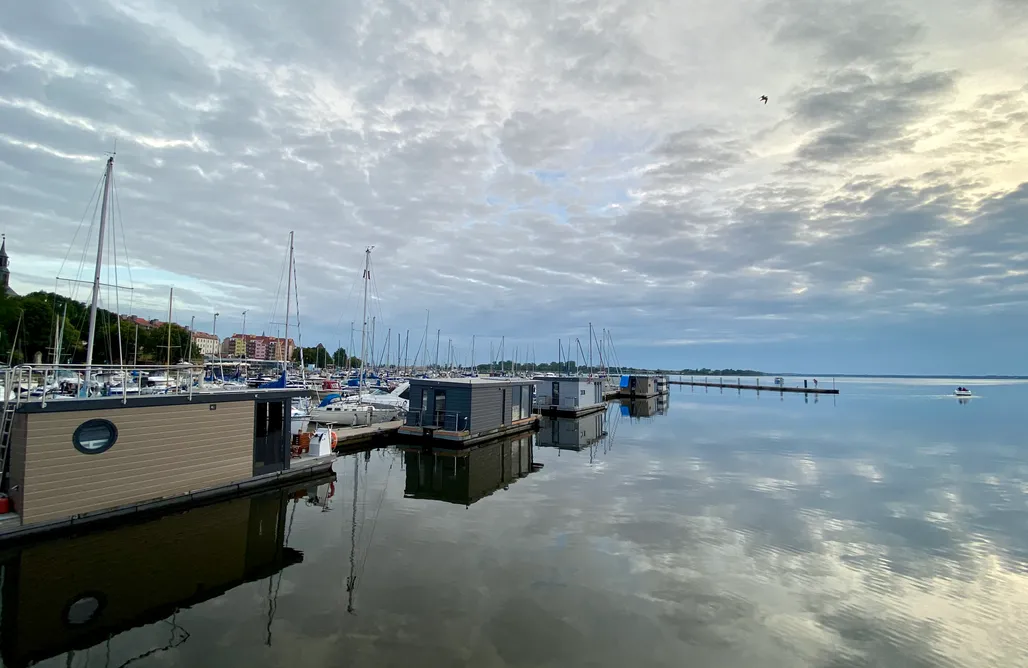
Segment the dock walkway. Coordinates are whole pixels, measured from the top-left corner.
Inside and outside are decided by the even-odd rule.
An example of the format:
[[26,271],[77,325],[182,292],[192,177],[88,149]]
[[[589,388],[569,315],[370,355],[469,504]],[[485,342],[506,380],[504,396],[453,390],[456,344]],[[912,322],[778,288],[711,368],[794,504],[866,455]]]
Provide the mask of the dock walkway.
[[354,451],[364,449],[369,445],[378,444],[397,436],[399,428],[405,423],[403,419],[365,426],[334,429],[336,436],[335,452],[339,454],[347,454]]
[[796,393],[830,395],[838,395],[840,390],[833,388],[795,387],[771,384],[762,385],[758,382],[742,384],[739,378],[736,383],[724,382],[669,380],[669,384],[685,386],[714,388],[763,391],[781,393]]

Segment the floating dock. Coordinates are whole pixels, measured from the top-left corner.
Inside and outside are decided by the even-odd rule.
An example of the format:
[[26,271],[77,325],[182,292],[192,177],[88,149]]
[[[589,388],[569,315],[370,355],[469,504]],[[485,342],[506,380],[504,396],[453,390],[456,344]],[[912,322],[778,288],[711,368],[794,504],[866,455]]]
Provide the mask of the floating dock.
[[796,387],[772,384],[762,385],[758,382],[742,384],[741,379],[737,379],[737,383],[725,382],[670,380],[670,384],[685,386],[728,389],[749,390],[783,393],[818,394],[825,395],[839,395],[839,390],[834,388]]
[[405,423],[402,419],[366,426],[335,429],[336,439],[334,450],[337,454],[347,454],[364,449],[370,446],[382,444],[394,439],[397,435],[400,427]]

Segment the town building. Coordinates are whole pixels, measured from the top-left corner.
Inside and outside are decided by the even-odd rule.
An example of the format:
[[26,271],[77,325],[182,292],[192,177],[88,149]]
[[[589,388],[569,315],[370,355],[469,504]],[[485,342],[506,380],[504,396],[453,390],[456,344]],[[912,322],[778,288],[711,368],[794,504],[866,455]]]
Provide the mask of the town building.
[[203,332],[193,332],[193,342],[201,354],[207,357],[212,357],[218,355],[219,351],[219,340],[217,336]]

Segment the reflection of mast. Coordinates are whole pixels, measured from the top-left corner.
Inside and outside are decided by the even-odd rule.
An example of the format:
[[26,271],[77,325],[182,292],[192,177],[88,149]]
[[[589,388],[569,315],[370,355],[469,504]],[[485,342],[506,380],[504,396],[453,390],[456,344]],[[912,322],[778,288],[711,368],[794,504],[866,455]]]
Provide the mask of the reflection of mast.
[[347,612],[354,614],[353,599],[356,581],[355,568],[356,564],[355,559],[355,548],[356,544],[355,540],[356,530],[356,509],[358,489],[359,463],[358,458],[354,455],[354,483],[351,534],[350,569],[350,574],[347,580],[347,586],[348,597]]

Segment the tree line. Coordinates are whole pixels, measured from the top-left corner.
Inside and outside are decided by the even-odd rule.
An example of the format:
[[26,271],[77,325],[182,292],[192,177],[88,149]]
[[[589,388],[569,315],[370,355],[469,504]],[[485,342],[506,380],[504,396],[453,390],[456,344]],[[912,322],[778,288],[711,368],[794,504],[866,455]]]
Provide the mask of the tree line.
[[[90,308],[85,304],[50,292],[34,292],[24,296],[0,295],[0,361],[13,364],[32,363],[38,355],[44,363],[53,363],[55,348],[60,347],[60,364],[85,364]],[[174,323],[146,328],[118,318],[113,312],[97,308],[93,364],[165,364],[168,360],[169,328],[170,332],[170,358],[173,364],[183,359],[200,360],[201,354],[195,343],[190,347],[190,334],[187,328]]]

